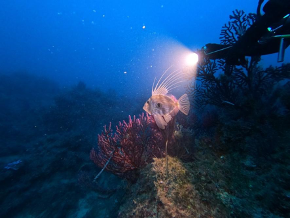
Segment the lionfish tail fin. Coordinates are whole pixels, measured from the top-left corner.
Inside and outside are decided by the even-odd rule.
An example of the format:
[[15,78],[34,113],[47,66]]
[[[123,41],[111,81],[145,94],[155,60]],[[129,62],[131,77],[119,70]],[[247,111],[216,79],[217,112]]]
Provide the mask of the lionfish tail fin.
[[188,115],[190,108],[190,104],[189,99],[187,95],[188,94],[185,94],[181,96],[178,101],[178,107],[180,111],[186,115]]

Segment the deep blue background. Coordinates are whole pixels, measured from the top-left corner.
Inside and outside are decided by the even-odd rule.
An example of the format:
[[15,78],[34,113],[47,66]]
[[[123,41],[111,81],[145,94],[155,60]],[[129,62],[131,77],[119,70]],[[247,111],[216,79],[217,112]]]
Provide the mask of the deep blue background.
[[[153,79],[159,76],[168,67],[173,64],[178,67],[184,67],[184,57],[190,50],[195,50],[210,42],[219,42],[219,36],[221,28],[229,19],[229,15],[236,9],[243,9],[246,13],[256,12],[257,2],[253,0],[233,1],[226,0],[220,1],[201,1],[185,0],[181,1],[141,0],[61,0],[1,0],[0,5],[0,72],[8,73],[18,71],[24,71],[35,74],[47,76],[56,80],[63,86],[74,84],[81,80],[90,86],[99,87],[104,90],[115,89],[118,93],[129,95],[141,94],[149,95]],[[277,55],[265,57],[267,64],[276,64]],[[289,60],[289,50],[285,58]]]

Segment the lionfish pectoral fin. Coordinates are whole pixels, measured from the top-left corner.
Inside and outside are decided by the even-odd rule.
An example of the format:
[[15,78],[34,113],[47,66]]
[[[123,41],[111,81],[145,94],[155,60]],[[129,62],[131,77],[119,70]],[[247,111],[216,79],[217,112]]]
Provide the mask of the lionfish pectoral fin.
[[165,129],[165,127],[167,124],[164,119],[163,119],[161,115],[160,115],[154,114],[156,115],[153,115],[155,121],[157,125],[160,129]]
[[189,99],[187,95],[188,94],[185,94],[181,96],[178,101],[178,107],[180,111],[186,115],[188,115],[190,108],[190,104]]
[[163,117],[166,123],[169,123],[172,118],[173,117],[169,114],[165,114],[167,115],[163,115]]

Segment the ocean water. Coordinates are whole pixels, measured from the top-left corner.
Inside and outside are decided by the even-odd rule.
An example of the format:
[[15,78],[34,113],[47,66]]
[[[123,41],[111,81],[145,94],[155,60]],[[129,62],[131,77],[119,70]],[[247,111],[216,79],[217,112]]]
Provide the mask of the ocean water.
[[[225,56],[205,61],[199,52],[207,43],[221,43],[232,46],[242,37],[254,22],[258,1],[248,0],[237,2],[224,0],[220,1],[168,1],[66,0],[60,1],[10,0],[0,1],[0,217],[197,217],[290,217],[290,136],[290,93],[290,49],[286,48],[284,62],[277,62],[278,44],[273,54],[246,56],[246,61],[239,65],[225,63]],[[169,122],[164,116],[164,110],[153,110],[153,104],[149,116],[142,108],[152,94],[153,83],[169,90],[169,97],[176,102],[182,94],[187,94],[190,107],[188,115],[171,113]],[[277,29],[277,34],[289,34],[290,5],[286,0],[280,10],[287,8],[285,16],[273,24],[272,29],[281,25],[286,30]],[[193,53],[199,53],[199,62],[189,66],[187,56]],[[266,44],[272,40],[275,33],[265,33],[262,38]],[[168,100],[154,106],[164,108],[173,103]],[[166,124],[165,131],[158,124],[158,116]],[[289,45],[289,39],[286,35],[284,44]]]

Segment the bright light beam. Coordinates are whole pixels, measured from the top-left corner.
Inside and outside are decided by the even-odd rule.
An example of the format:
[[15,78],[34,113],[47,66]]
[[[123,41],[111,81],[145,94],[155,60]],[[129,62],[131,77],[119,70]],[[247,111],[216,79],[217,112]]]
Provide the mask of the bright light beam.
[[182,70],[185,78],[188,80],[193,80],[191,79],[195,78],[196,74],[198,59],[198,54],[193,52],[189,52],[191,53],[187,53],[187,55],[185,57],[185,62],[186,66],[182,68],[184,69]]
[[187,54],[186,61],[187,66],[193,66],[197,64],[198,60],[198,55],[195,53],[190,53],[188,56]]

